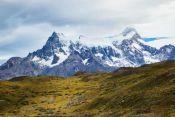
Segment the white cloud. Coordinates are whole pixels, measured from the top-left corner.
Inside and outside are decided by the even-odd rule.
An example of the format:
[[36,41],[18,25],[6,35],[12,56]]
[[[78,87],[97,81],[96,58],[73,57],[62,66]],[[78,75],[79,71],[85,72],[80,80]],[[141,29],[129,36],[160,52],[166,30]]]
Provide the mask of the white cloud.
[[175,36],[175,29],[174,31],[175,25],[175,0],[174,2],[170,2],[166,4],[161,4],[161,5],[156,7],[149,10],[150,16],[150,21],[146,23],[139,24],[135,24],[135,26],[140,32],[141,30],[142,35],[147,36]]
[[153,47],[156,47],[158,49],[163,46],[165,45],[169,45],[170,44],[175,45],[175,38],[169,38],[165,39],[155,40],[153,41],[147,42],[147,44]]
[[[159,36],[168,36],[172,37],[175,36],[175,29],[174,31],[175,23],[175,0],[123,0],[119,1],[115,0],[54,0],[32,0],[28,1],[20,0],[0,0],[0,20],[1,18],[0,27],[0,53],[2,57],[2,55],[17,56],[25,56],[27,53],[42,47],[46,41],[48,37],[53,31],[62,32],[68,35],[86,35],[90,37],[108,36],[109,35],[118,34],[123,29],[127,26],[135,26],[139,33],[145,37],[154,36],[154,37]],[[174,44],[174,40],[167,40],[169,39],[163,41],[165,42]],[[8,56],[5,57],[8,58]]]

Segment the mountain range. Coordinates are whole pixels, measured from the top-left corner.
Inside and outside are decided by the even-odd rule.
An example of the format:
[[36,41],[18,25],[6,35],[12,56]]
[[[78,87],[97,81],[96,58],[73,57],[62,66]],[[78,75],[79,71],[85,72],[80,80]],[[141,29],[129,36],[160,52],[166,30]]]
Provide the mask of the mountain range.
[[73,38],[66,36],[62,33],[58,33],[54,32],[48,39],[46,43],[42,48],[30,53],[24,58],[18,57],[14,57],[10,58],[7,62],[0,66],[0,80],[6,79],[10,79],[14,77],[25,76],[37,76],[41,75],[52,76],[61,76],[65,77],[73,75],[78,72],[111,72],[119,68],[124,67],[137,67],[145,64],[149,64],[166,60],[175,60],[175,46],[170,44],[171,45],[165,45],[159,49],[150,46],[146,44],[146,43],[139,33],[134,28],[128,27],[121,33],[117,35],[101,38],[97,40],[96,38],[89,38],[85,36],[81,35],[82,36],[77,37],[76,42]]

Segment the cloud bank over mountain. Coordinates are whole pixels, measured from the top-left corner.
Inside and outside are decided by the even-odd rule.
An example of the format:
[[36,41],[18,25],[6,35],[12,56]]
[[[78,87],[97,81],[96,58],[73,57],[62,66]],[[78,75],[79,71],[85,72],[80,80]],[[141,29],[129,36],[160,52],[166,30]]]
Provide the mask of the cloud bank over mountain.
[[[0,25],[0,61],[7,59],[12,56],[25,56],[29,52],[41,47],[45,42],[45,40],[52,31],[62,32],[68,35],[74,35],[78,37],[78,35],[87,35],[91,37],[95,37],[100,36],[104,37],[110,35],[117,34],[127,26],[132,26],[136,28],[139,32],[139,33],[145,37],[159,36],[171,37],[175,37],[175,31],[174,29],[175,25],[174,21],[175,21],[175,0],[146,0],[124,0],[120,1],[112,0],[110,2],[106,0],[68,0],[32,0],[28,1],[18,0],[0,0],[0,16],[1,20]],[[160,43],[170,43],[175,44],[175,40],[173,39],[167,39]],[[154,43],[149,42],[154,45],[156,44],[154,40]]]

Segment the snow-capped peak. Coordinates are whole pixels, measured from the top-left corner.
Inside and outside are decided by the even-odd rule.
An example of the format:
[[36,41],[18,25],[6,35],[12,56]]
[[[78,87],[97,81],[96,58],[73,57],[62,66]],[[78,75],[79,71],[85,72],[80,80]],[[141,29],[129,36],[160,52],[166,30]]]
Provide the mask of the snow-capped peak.
[[49,38],[46,43],[46,45],[53,46],[54,45],[58,45],[59,44],[60,45],[64,40],[65,42],[65,38],[66,38],[64,34],[63,33],[59,33],[53,32],[51,36]]
[[66,36],[62,33],[58,33],[54,32],[49,38],[45,45],[40,49],[34,52],[29,54],[27,57],[23,58],[12,59],[2,66],[0,68],[0,78],[6,78],[20,76],[46,75],[50,75],[69,76],[74,74],[78,71],[93,72],[97,72],[102,71],[109,72],[121,67],[136,67],[144,64],[148,64],[158,62],[164,60],[175,60],[175,46],[169,45],[163,47],[159,49],[149,46],[141,37],[134,28],[129,27],[122,32],[117,35],[111,36],[105,38],[97,37],[96,38],[81,36],[72,37]]
[[[101,55],[99,59],[101,59],[102,62],[104,58],[107,62],[106,64],[111,66],[112,64],[115,66],[120,66],[118,65],[113,63],[115,58],[118,62],[123,60],[122,56],[124,56],[123,50],[124,52],[125,48],[130,48],[130,50],[133,50],[128,54],[132,54],[135,50],[141,51],[142,49],[142,44],[140,44],[141,42],[137,39],[140,39],[140,36],[134,28],[128,27],[121,33],[117,35],[104,38],[99,37],[93,38],[95,37],[87,37],[83,35],[77,36],[75,40],[71,37],[66,36],[65,37],[63,33],[59,33],[53,32],[53,33],[49,38],[45,46],[34,54],[33,62],[34,61],[44,65],[52,67],[60,64],[66,60],[72,52],[76,51],[77,52],[83,56],[85,56],[86,54],[81,52],[87,48],[88,48],[87,51],[90,51],[89,50],[95,54]],[[84,59],[88,59],[90,58],[83,57],[83,61]],[[87,55],[89,56],[93,53],[88,53]],[[122,58],[116,58],[116,56],[120,56]],[[129,66],[133,66],[130,64],[128,63]],[[123,64],[119,65],[122,66],[122,65]]]
[[126,36],[131,33],[137,33],[136,29],[132,27],[127,27],[127,29],[126,27],[122,33],[123,36]]
[[64,37],[64,34],[63,33],[59,33],[53,32],[51,36],[52,37]]

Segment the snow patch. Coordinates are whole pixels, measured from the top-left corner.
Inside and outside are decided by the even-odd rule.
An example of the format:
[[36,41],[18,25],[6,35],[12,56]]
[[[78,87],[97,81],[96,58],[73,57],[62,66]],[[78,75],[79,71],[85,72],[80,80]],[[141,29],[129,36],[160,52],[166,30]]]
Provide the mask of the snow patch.
[[102,58],[103,56],[103,54],[99,53],[95,54],[96,57],[98,57]]
[[86,65],[89,59],[86,59],[82,61],[84,65]]
[[57,63],[56,64],[52,64],[52,63],[54,56],[49,57],[48,60],[42,59],[36,56],[31,60],[35,62],[36,62],[44,66],[53,67],[58,65],[65,61],[68,57],[69,56],[67,53],[67,55],[63,53],[55,53],[56,55],[59,59]]

